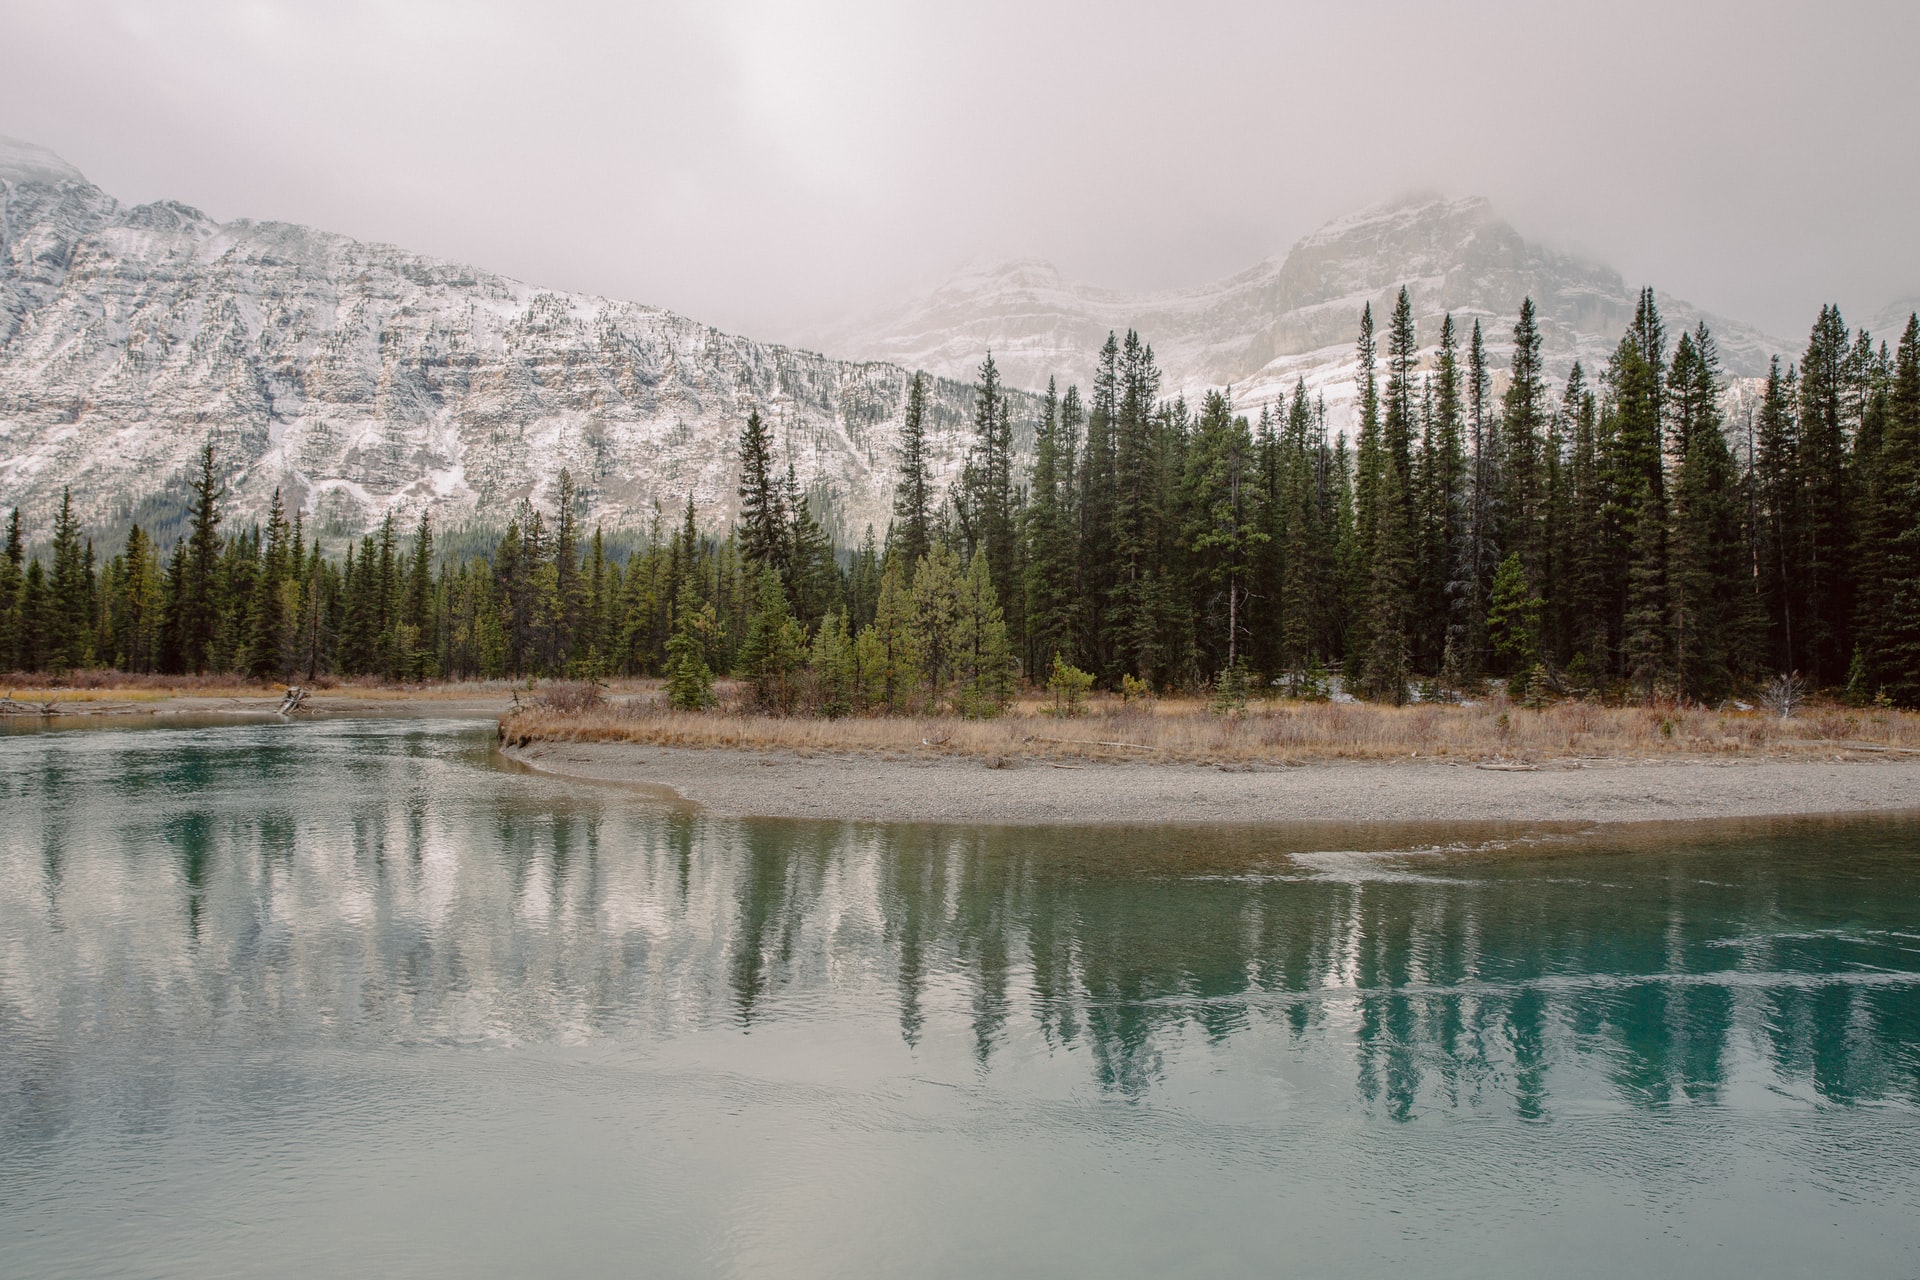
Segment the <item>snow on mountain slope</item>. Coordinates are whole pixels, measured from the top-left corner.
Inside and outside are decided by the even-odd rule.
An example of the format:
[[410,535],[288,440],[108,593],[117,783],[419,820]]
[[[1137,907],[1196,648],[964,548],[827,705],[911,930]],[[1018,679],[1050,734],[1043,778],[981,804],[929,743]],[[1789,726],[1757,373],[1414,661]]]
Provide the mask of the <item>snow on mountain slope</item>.
[[[1353,351],[1361,308],[1371,301],[1382,330],[1399,287],[1409,288],[1422,344],[1436,343],[1442,316],[1451,311],[1464,337],[1477,318],[1499,365],[1510,355],[1510,334],[1523,297],[1534,298],[1549,362],[1562,373],[1576,357],[1597,373],[1631,318],[1637,295],[1614,270],[1533,245],[1496,216],[1486,200],[1420,196],[1367,210],[1329,223],[1280,256],[1204,288],[1153,294],[1121,294],[1068,281],[1048,263],[1031,260],[969,267],[924,297],[808,335],[813,344],[958,377],[969,376],[981,350],[991,347],[1010,385],[1038,388],[1051,376],[1086,386],[1107,332],[1136,328],[1153,347],[1165,375],[1165,390],[1194,397],[1209,387],[1232,386],[1239,405],[1256,408],[1304,377],[1311,390],[1326,390],[1336,426],[1352,393]],[[1758,375],[1781,344],[1752,328],[1662,296],[1669,332],[1707,320],[1730,375]]]
[[[110,527],[190,471],[206,438],[215,441],[240,522],[262,514],[277,486],[324,531],[359,533],[392,512],[405,523],[429,509],[441,527],[503,523],[521,497],[550,502],[560,469],[571,469],[593,522],[644,524],[658,502],[672,520],[691,492],[707,525],[724,524],[736,507],[737,435],[750,409],[770,416],[804,487],[828,499],[841,538],[857,538],[868,521],[885,530],[909,373],[890,363],[841,361],[726,334],[658,308],[533,287],[469,267],[280,222],[217,222],[180,203],[122,206],[49,151],[0,139],[0,509],[19,505],[32,536],[44,536],[66,485],[89,526]],[[942,481],[956,474],[970,434],[971,387],[943,380],[932,391],[930,455]]]

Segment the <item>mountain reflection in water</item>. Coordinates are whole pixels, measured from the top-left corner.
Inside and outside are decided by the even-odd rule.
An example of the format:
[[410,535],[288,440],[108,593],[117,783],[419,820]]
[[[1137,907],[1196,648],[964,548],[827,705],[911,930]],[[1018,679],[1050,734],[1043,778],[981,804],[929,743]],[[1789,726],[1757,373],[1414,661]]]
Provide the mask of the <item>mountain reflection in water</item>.
[[[918,1134],[930,1113],[898,1100],[929,1082],[961,1089],[969,1106],[1061,1125],[1116,1125],[1111,1109],[1202,1124],[1216,1162],[1267,1149],[1245,1135],[1312,1123],[1353,1150],[1353,1123],[1392,1132],[1463,1120],[1536,1129],[1595,1114],[1700,1119],[1661,1151],[1723,1141],[1737,1117],[1872,1110],[1888,1121],[1774,1142],[1796,1169],[1845,1180],[1859,1142],[1876,1142],[1877,1191],[1835,1193],[1875,1211],[1912,1200],[1911,1118],[1920,1101],[1920,822],[1911,817],[1600,834],[1362,828],[1094,830],[730,821],[617,787],[563,783],[494,767],[484,728],[393,721],[0,735],[0,1225],[32,1203],[75,1152],[194,1132],[209,1110],[263,1108],[422,1064],[439,1080],[496,1070],[506,1054],[640,1053],[660,1067],[660,1091],[762,1073],[790,1088],[872,1080],[834,1124],[894,1124]],[[1649,1148],[1632,1167],[1651,1179],[1667,1156]],[[1907,1259],[1912,1235],[1883,1243]]]
[[42,768],[10,767],[0,909],[6,921],[0,999],[8,1027],[54,1060],[13,1065],[52,1072],[70,1031],[109,1030],[119,1039],[258,1037],[513,1044],[594,1036],[659,1036],[707,1024],[890,1013],[909,1047],[938,1025],[963,1031],[983,1072],[1021,1036],[1079,1059],[1101,1090],[1142,1097],[1166,1077],[1169,1056],[1251,1035],[1278,1052],[1305,1046],[1344,1058],[1356,1098],[1390,1116],[1501,1105],[1531,1117],[1551,1109],[1558,1073],[1596,1074],[1617,1101],[1648,1108],[1717,1095],[1739,1071],[1828,1102],[1920,1098],[1920,938],[1915,937],[1916,827],[1910,820],[1757,824],[1621,849],[1594,837],[1490,842],[1483,851],[1419,853],[1434,831],[1372,829],[1373,852],[1314,848],[1357,831],[958,828],[713,820],[633,799],[614,788],[569,787],[477,768],[473,735],[408,724],[12,737],[0,747]]

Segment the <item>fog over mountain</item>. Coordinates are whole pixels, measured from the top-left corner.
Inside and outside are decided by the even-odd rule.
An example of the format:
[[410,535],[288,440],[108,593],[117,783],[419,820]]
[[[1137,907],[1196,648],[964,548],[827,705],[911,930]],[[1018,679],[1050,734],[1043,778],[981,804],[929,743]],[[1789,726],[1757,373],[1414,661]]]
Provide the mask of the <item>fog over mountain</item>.
[[51,146],[128,203],[181,199],[224,223],[244,216],[315,226],[579,293],[644,300],[757,339],[796,340],[817,320],[887,305],[926,290],[968,262],[1042,258],[1073,278],[1133,293],[1193,287],[1277,254],[1331,219],[1420,188],[1484,197],[1525,233],[1777,334],[1803,339],[1821,303],[1837,302],[1856,324],[1920,287],[1920,239],[1910,234],[1920,170],[1903,159],[1920,9],[1908,0],[1862,0],[1843,9],[1781,0],[1570,0],[1557,4],[1205,0],[1183,7],[1137,0],[984,0],[970,5],[906,5],[878,0],[346,0],[0,0],[0,132]]
[[[1335,427],[1342,425],[1355,374],[1353,351],[1360,313],[1370,302],[1382,328],[1401,286],[1409,290],[1423,346],[1437,345],[1443,315],[1453,314],[1463,346],[1473,323],[1480,322],[1490,353],[1503,365],[1522,299],[1533,298],[1550,367],[1563,375],[1576,358],[1597,374],[1631,319],[1638,291],[1611,268],[1531,243],[1497,215],[1486,199],[1413,196],[1338,219],[1304,238],[1289,251],[1208,286],[1153,293],[1122,293],[1070,281],[1048,262],[1030,260],[974,266],[921,297],[810,334],[810,345],[968,378],[988,348],[1012,385],[1043,389],[1049,376],[1087,386],[1107,333],[1135,329],[1153,346],[1164,375],[1163,391],[1196,400],[1207,388],[1231,386],[1237,404],[1251,409],[1291,391],[1298,379],[1327,394]],[[1771,355],[1793,351],[1792,343],[1663,295],[1659,300],[1670,331],[1708,323],[1730,376],[1761,376]]]

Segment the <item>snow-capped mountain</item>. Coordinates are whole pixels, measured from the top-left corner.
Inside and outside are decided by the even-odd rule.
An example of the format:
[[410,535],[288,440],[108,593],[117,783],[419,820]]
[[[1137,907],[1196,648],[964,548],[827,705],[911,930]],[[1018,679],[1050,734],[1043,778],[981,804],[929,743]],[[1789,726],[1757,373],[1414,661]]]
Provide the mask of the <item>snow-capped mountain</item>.
[[[909,373],[893,363],[843,361],[730,335],[658,308],[538,288],[470,267],[285,223],[215,220],[173,201],[125,207],[47,150],[0,138],[0,511],[18,504],[32,536],[45,537],[63,487],[71,485],[83,522],[103,529],[162,505],[172,508],[206,438],[214,438],[240,522],[260,516],[277,487],[323,531],[359,533],[392,512],[405,524],[427,508],[441,527],[502,523],[521,497],[550,503],[561,468],[572,470],[592,521],[631,526],[650,520],[657,502],[672,521],[691,492],[705,524],[724,524],[736,506],[737,434],[751,408],[770,416],[804,487],[826,498],[843,541],[886,523]],[[955,474],[970,437],[971,387],[943,380],[933,388],[929,453],[942,480]]]
[[[818,346],[965,378],[990,346],[1009,384],[1038,389],[1052,376],[1086,386],[1107,333],[1134,328],[1154,347],[1169,395],[1231,385],[1238,405],[1256,408],[1305,378],[1310,389],[1325,391],[1337,426],[1353,390],[1353,350],[1362,306],[1371,302],[1382,333],[1398,289],[1408,287],[1422,344],[1437,343],[1442,316],[1451,311],[1463,337],[1477,318],[1500,368],[1510,354],[1510,334],[1523,298],[1534,298],[1549,362],[1563,372],[1577,356],[1593,374],[1604,364],[1632,316],[1638,294],[1614,270],[1528,242],[1479,198],[1450,200],[1421,195],[1336,220],[1298,242],[1290,251],[1207,287],[1163,293],[1125,294],[1069,281],[1048,263],[1032,260],[970,267],[923,297],[807,335]],[[1671,334],[1704,318],[1715,335],[1728,374],[1763,375],[1768,356],[1786,347],[1752,328],[1663,296],[1659,300]]]

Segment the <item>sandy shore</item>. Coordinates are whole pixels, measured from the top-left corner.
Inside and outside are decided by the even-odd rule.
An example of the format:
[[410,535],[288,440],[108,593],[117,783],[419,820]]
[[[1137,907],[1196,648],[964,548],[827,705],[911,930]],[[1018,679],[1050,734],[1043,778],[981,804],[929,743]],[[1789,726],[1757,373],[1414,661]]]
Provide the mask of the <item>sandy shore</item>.
[[1536,772],[1511,772],[1443,762],[1319,763],[1292,767],[1025,761],[994,769],[975,759],[878,757],[673,748],[630,743],[538,742],[504,749],[508,758],[538,770],[572,778],[659,785],[719,815],[852,820],[1071,824],[1197,822],[1245,823],[1315,821],[1631,822],[1801,815],[1920,809],[1920,758],[1859,760],[1623,760],[1542,763]]

